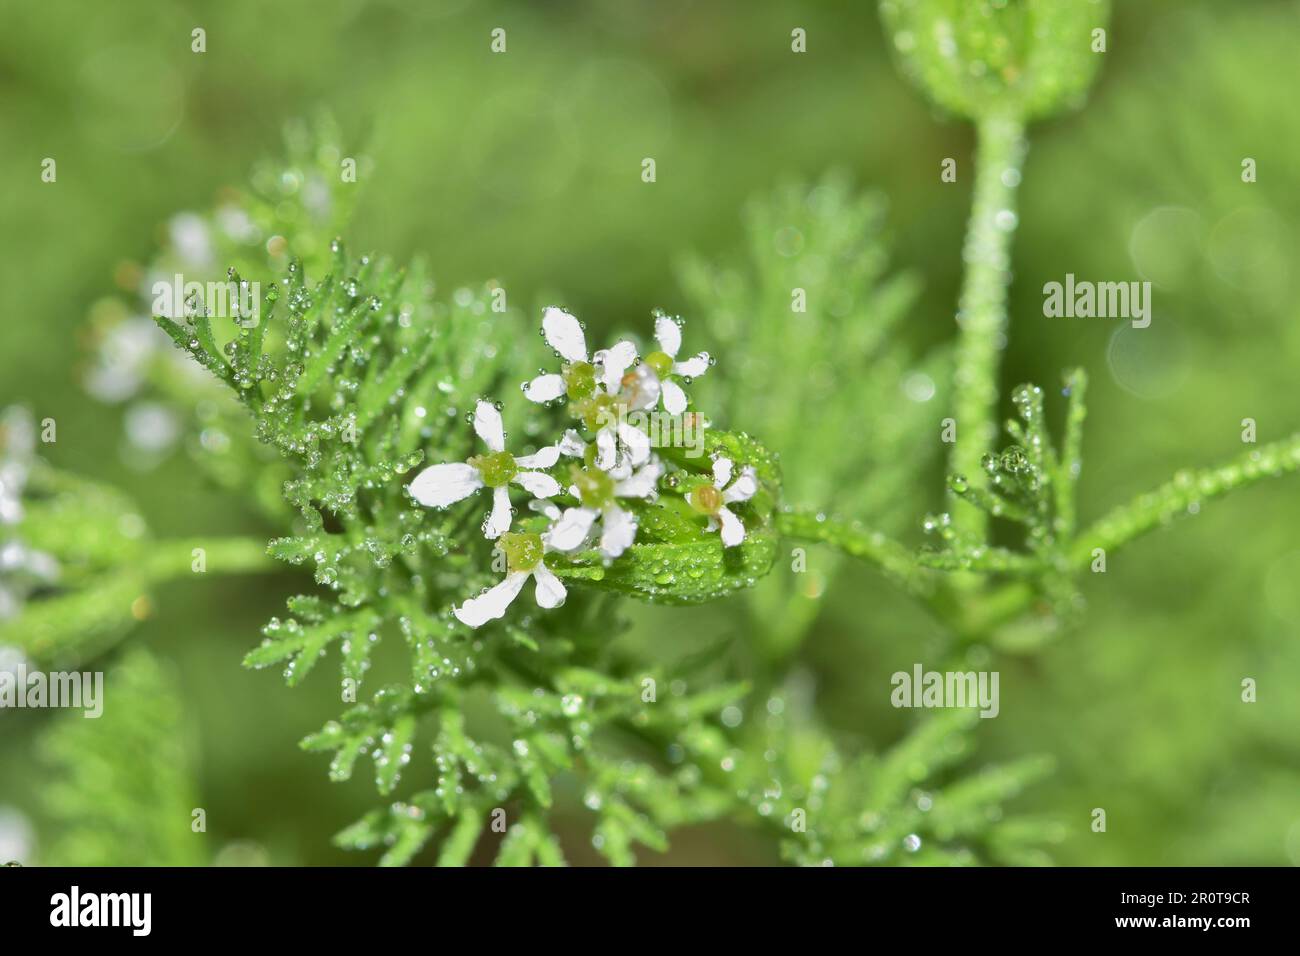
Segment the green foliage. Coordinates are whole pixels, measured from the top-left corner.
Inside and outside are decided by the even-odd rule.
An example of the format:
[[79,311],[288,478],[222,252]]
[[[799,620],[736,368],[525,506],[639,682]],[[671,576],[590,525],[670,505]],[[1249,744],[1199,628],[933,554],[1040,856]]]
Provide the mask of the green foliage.
[[[748,259],[746,266],[715,266],[693,258],[682,269],[682,281],[694,312],[704,318],[725,360],[707,391],[725,423],[762,422],[764,439],[789,463],[782,484],[786,507],[852,515],[892,534],[903,530],[908,512],[925,506],[917,491],[937,452],[929,433],[936,408],[946,399],[949,362],[944,348],[918,358],[898,332],[919,291],[914,275],[890,276],[883,233],[885,202],[880,196],[855,194],[844,175],[830,175],[812,188],[792,184],[748,205],[745,217]],[[746,606],[775,653],[789,653],[805,634],[820,606],[806,596],[826,590],[840,563],[827,554],[803,575],[780,570],[748,595]]]
[[189,762],[189,729],[172,674],[145,650],[130,650],[104,676],[103,714],[97,718],[86,718],[79,710],[60,715],[44,734],[40,749],[54,771],[41,808],[57,835],[41,855],[40,863],[51,866],[192,866],[205,864],[209,857],[204,834],[192,829],[197,800]]
[[[739,269],[689,264],[683,277],[693,309],[717,344],[718,369],[676,370],[676,349],[634,333],[626,343],[645,358],[605,380],[613,355],[558,345],[543,314],[543,334],[564,362],[547,360],[521,314],[502,308],[499,287],[440,290],[423,265],[348,253],[339,240],[353,193],[336,176],[342,149],[328,124],[290,134],[288,160],[259,168],[252,191],[230,195],[198,220],[217,251],[201,263],[175,237],[150,268],[201,276],[262,283],[262,316],[251,324],[189,308],[154,317],[174,346],[209,374],[200,381],[150,348],[143,387],[185,416],[192,451],[221,486],[245,496],[272,528],[272,540],[203,542],[214,570],[264,570],[271,561],[311,571],[244,660],[300,686],[335,651],[343,712],[301,742],[304,750],[328,756],[331,780],[350,781],[367,757],[381,805],[336,835],[337,846],[379,853],[380,863],[559,865],[585,851],[560,841],[571,813],[589,812],[590,845],[617,866],[666,849],[673,829],[723,819],[761,830],[786,860],[801,864],[1046,862],[1040,847],[1060,834],[1051,821],[1015,816],[1008,804],[1050,766],[1040,757],[975,770],[965,765],[978,721],[966,710],[920,720],[894,746],[866,747],[792,692],[789,666],[836,568],[829,560],[807,578],[771,574],[786,542],[815,541],[867,563],[932,614],[950,663],[971,643],[1025,649],[1081,610],[1075,584],[1094,547],[1115,548],[1224,491],[1297,468],[1300,441],[1265,446],[1222,468],[1189,473],[1080,531],[1076,503],[1084,416],[1083,373],[1070,373],[1063,441],[1052,442],[1039,389],[1016,389],[1008,447],[995,452],[998,375],[1025,119],[1050,113],[1083,93],[1097,61],[1088,36],[1106,21],[1107,4],[895,2],[881,7],[905,66],[940,105],[978,121],[980,142],[957,347],[924,354],[901,342],[900,322],[915,305],[915,278],[887,276],[880,199],[855,196],[842,179],[785,188],[748,210],[749,262]],[[24,549],[24,566],[2,583],[19,614],[0,624],[0,640],[39,654],[97,654],[139,617],[147,588],[186,573],[193,542],[149,539],[122,495],[51,471],[25,448],[17,494],[7,471],[2,491],[25,506],[5,532]],[[676,376],[699,402],[673,419],[707,422],[703,457],[656,447],[646,494],[620,498],[601,482],[632,481],[633,442],[596,413]],[[745,641],[718,639],[679,660],[623,639],[625,599],[690,606],[731,597]],[[97,839],[77,829],[66,856],[118,857],[135,821],[161,811],[167,833],[186,798],[182,762],[161,745],[150,756],[171,761],[142,798],[113,797]],[[919,488],[937,450],[933,424],[951,406],[962,430],[948,484],[955,508],[924,521],[939,546],[918,551],[896,537],[928,503]],[[119,748],[177,722],[148,660],[131,657],[121,679],[132,700]],[[139,789],[125,751],[107,749],[123,777],[78,756],[92,745],[91,731],[63,722],[52,750],[75,773],[75,791]],[[564,396],[530,408],[514,391],[537,367],[565,384]],[[450,465],[480,485],[458,498],[416,491],[422,479]],[[569,548],[556,544],[565,517],[585,510],[603,529]],[[525,581],[535,595],[480,619],[468,610]],[[612,502],[635,520],[633,542],[607,546]],[[155,863],[196,845],[166,840],[145,845]],[[509,480],[529,471],[536,488],[526,512]],[[100,315],[103,336],[119,328],[125,305]],[[583,448],[560,465],[561,433]],[[599,463],[602,434],[614,449],[614,467]],[[59,580],[36,580],[48,554]],[[483,491],[499,502],[485,521]]]

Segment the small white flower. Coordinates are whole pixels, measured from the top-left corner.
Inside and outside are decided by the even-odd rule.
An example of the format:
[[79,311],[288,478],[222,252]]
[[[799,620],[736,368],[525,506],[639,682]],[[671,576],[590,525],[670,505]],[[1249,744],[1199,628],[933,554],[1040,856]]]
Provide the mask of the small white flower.
[[542,328],[545,339],[564,361],[561,373],[541,374],[523,387],[524,394],[529,400],[540,403],[550,402],[564,395],[576,400],[587,398],[601,388],[608,395],[615,394],[627,369],[635,363],[637,355],[635,345],[629,341],[622,341],[589,357],[584,331],[578,319],[569,313],[552,306],[544,311]]
[[635,465],[643,464],[650,456],[650,443],[647,435],[627,422],[619,412],[626,403],[621,397],[625,376],[638,359],[634,343],[625,340],[589,356],[582,326],[574,316],[553,306],[545,310],[543,318],[543,335],[564,361],[561,374],[543,374],[523,386],[524,395],[534,402],[545,403],[566,395],[570,400],[572,412],[595,434],[596,466],[607,471],[616,465],[621,441]]
[[607,473],[594,468],[576,471],[570,493],[579,500],[580,505],[564,511],[549,532],[549,543],[557,551],[571,552],[584,546],[596,521],[602,522],[599,549],[603,557],[610,560],[618,557],[634,543],[638,525],[634,514],[618,504],[619,499],[650,500],[655,496],[657,482],[662,473],[662,466],[656,457],[634,473],[628,464]]
[[512,517],[508,486],[513,481],[537,498],[549,498],[561,492],[561,486],[553,477],[535,469],[552,467],[559,458],[559,447],[548,446],[529,456],[515,457],[506,451],[503,423],[499,410],[490,402],[480,400],[476,406],[473,423],[476,432],[489,449],[489,454],[470,458],[468,462],[435,464],[421,471],[408,486],[412,497],[422,505],[441,509],[462,500],[484,487],[493,488],[493,508],[483,528],[486,538],[495,539],[510,529]]
[[535,600],[542,609],[555,609],[564,603],[567,593],[563,583],[544,563],[544,555],[552,549],[544,535],[517,533],[507,533],[502,536],[500,546],[506,558],[507,566],[506,577],[499,583],[476,597],[467,600],[452,611],[458,620],[472,628],[477,628],[488,622],[502,617],[509,606],[520,593],[529,577],[535,580]]
[[671,415],[680,415],[687,410],[688,400],[676,378],[692,379],[701,376],[708,371],[711,361],[708,352],[701,352],[683,361],[678,361],[677,356],[681,347],[681,326],[675,319],[661,315],[656,317],[654,334],[661,350],[647,356],[644,363],[658,377],[664,407]]
[[746,501],[753,497],[758,488],[754,470],[751,466],[746,466],[735,481],[731,482],[734,465],[730,458],[720,457],[713,462],[713,485],[701,485],[692,490],[687,497],[688,503],[698,512],[709,517],[707,531],[721,530],[721,538],[725,548],[740,545],[745,537],[745,526],[726,505]]

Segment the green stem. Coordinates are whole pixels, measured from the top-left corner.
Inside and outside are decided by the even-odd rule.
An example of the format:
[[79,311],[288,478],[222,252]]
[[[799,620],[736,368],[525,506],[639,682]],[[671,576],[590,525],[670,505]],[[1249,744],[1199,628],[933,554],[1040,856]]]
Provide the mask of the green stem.
[[1082,532],[1074,542],[1069,555],[1071,565],[1081,568],[1088,566],[1095,549],[1109,551],[1126,543],[1153,529],[1166,525],[1179,515],[1186,514],[1191,506],[1261,480],[1300,470],[1300,432],[1287,439],[1267,444],[1246,452],[1225,464],[1210,469],[1181,471],[1171,480],[1158,488],[1114,509]]
[[226,574],[259,573],[275,570],[284,566],[267,554],[267,543],[263,538],[203,538],[162,540],[151,545],[149,553],[142,563],[141,568],[147,580],[153,583],[171,580],[195,573],[196,549],[202,549],[205,573]]
[[[957,424],[957,438],[950,455],[950,471],[970,477],[978,473],[982,456],[992,450],[997,434],[1000,352],[1004,346],[1007,323],[1007,293],[1010,277],[1010,247],[1016,224],[1015,197],[1025,150],[1024,123],[1012,115],[991,115],[978,120],[974,197],[963,250],[965,270],[959,301],[959,333],[954,374],[954,417]],[[953,504],[956,523],[980,539],[986,536],[987,516],[971,504],[959,500]]]
[[858,522],[847,523],[820,513],[804,510],[790,510],[776,513],[776,527],[784,537],[827,544],[850,556],[863,560],[873,565],[911,594],[927,595],[933,592],[935,582],[931,574],[918,567],[914,556],[910,550],[882,533],[868,530]]

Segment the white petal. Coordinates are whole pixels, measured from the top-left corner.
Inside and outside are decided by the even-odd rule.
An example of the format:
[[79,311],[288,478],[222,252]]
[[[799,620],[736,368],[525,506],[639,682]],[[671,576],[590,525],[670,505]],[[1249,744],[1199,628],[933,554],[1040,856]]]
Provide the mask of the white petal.
[[658,402],[661,392],[661,383],[659,377],[648,365],[643,363],[635,368],[633,373],[634,379],[630,385],[624,391],[630,410],[652,409]]
[[492,452],[504,451],[505,445],[503,422],[500,412],[491,402],[480,400],[476,405],[474,419],[474,429],[480,438]]
[[515,462],[520,468],[550,468],[558,461],[561,449],[557,446],[546,446],[531,455],[516,457]]
[[712,470],[714,478],[713,485],[720,490],[726,486],[730,481],[733,469],[733,464],[731,460],[725,457],[719,457],[713,462]]
[[486,538],[494,540],[510,529],[512,521],[511,504],[507,487],[498,487],[493,489],[493,507],[490,515],[484,525],[483,530]]
[[650,498],[655,495],[657,482],[663,471],[662,465],[657,458],[653,458],[646,465],[626,480],[620,481],[615,485],[615,493],[616,497],[635,498]]
[[613,427],[606,426],[598,431],[596,436],[597,454],[595,463],[597,468],[607,471],[615,466],[617,459],[617,440]]
[[421,471],[409,485],[409,491],[417,502],[428,507],[444,507],[467,497],[484,486],[481,475],[473,466],[463,463],[447,463],[434,465]]
[[669,379],[664,379],[661,384],[664,409],[672,415],[679,415],[686,411],[688,404],[687,396],[677,383]]
[[578,507],[566,509],[547,534],[546,541],[552,550],[567,552],[578,549],[583,545],[598,514],[595,510]]
[[650,457],[651,447],[649,436],[636,427],[626,423],[621,423],[618,427],[618,434],[628,448],[631,462],[635,466],[643,463]]
[[547,499],[533,499],[528,504],[530,510],[543,515],[553,522],[557,520],[561,517],[561,511],[553,502]]
[[558,577],[542,564],[538,564],[533,572],[535,581],[535,598],[538,605],[544,609],[552,609],[561,606],[565,601],[567,594],[565,587]]
[[544,312],[542,326],[546,341],[566,360],[572,362],[587,362],[587,351],[584,332],[578,320],[569,313],[554,307],[549,307]]
[[452,610],[455,615],[462,623],[474,628],[480,627],[488,621],[500,618],[520,592],[528,576],[528,572],[514,572],[509,574],[502,581],[480,596],[467,600],[459,607]]
[[525,386],[524,391],[525,397],[531,401],[539,403],[549,402],[565,394],[567,389],[563,377],[558,374],[544,374],[535,378]]
[[637,527],[636,518],[629,512],[616,506],[611,506],[604,511],[602,524],[603,530],[600,543],[600,552],[607,558],[616,558],[634,543]]
[[620,390],[622,378],[629,367],[635,363],[637,356],[636,345],[630,341],[622,340],[609,349],[601,351],[599,358],[603,365],[602,380],[606,391],[614,395]]
[[658,316],[655,323],[655,337],[661,348],[669,357],[676,357],[681,345],[681,329],[677,322],[666,316]]
[[722,498],[725,503],[743,502],[753,497],[757,490],[757,483],[753,466],[746,466],[737,480],[723,492]]
[[588,444],[583,441],[574,429],[567,429],[558,444],[559,451],[566,456],[575,457],[582,457],[585,453]]
[[733,547],[742,543],[745,537],[745,528],[739,519],[724,506],[719,510],[718,515],[721,525],[721,538],[725,547]]
[[694,378],[704,375],[710,367],[710,355],[706,352],[700,352],[695,356],[684,361],[675,363],[672,369],[673,373],[681,376]]
[[549,498],[561,493],[562,487],[556,479],[542,472],[528,471],[518,473],[513,480],[537,498]]

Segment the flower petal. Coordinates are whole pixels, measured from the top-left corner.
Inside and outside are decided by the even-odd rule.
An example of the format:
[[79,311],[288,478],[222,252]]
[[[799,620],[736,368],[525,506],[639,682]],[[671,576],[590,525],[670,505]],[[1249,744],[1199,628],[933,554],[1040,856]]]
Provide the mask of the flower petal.
[[582,457],[585,453],[587,445],[574,429],[566,429],[557,447],[563,455],[571,457]]
[[584,332],[580,323],[574,316],[558,308],[548,307],[544,312],[542,324],[543,332],[547,343],[569,362],[584,362],[588,359]]
[[614,395],[620,391],[622,379],[628,368],[635,363],[637,356],[636,344],[624,339],[597,356],[602,365],[602,382],[607,392]]
[[565,394],[567,390],[563,377],[558,374],[545,374],[536,377],[523,388],[524,394],[528,400],[539,403],[549,402]]
[[725,547],[733,547],[742,543],[745,537],[745,528],[740,519],[724,506],[717,511],[721,526],[721,539]]
[[548,499],[533,499],[528,504],[529,509],[543,515],[553,522],[558,520],[561,516],[561,512],[558,506]]
[[504,487],[493,488],[493,508],[483,527],[485,537],[494,540],[510,529],[512,521],[512,512],[508,489]]
[[533,572],[535,583],[535,598],[538,606],[544,609],[552,609],[560,606],[566,601],[567,591],[559,578],[542,563],[538,563]]
[[650,457],[651,447],[649,436],[637,428],[623,421],[618,426],[618,434],[628,449],[631,462],[634,466],[644,463]]
[[489,621],[502,617],[508,607],[520,592],[529,574],[528,572],[514,572],[509,574],[499,583],[478,597],[467,600],[458,608],[453,608],[453,613],[463,623],[476,629]]
[[531,471],[517,473],[513,480],[525,489],[536,498],[549,498],[561,493],[562,487],[556,479],[549,475],[542,472]]
[[617,439],[613,426],[606,426],[598,431],[596,437],[597,453],[595,463],[597,468],[607,471],[613,468],[617,460]]
[[583,545],[598,514],[595,510],[580,507],[565,509],[558,521],[552,526],[546,537],[546,542],[552,550],[566,552],[576,550]]
[[670,379],[664,379],[661,384],[662,395],[664,408],[672,415],[679,415],[686,411],[688,404],[687,396],[679,385]]
[[710,369],[710,357],[708,352],[701,352],[693,357],[684,361],[674,363],[672,370],[674,374],[692,378],[704,375]]
[[629,512],[616,506],[609,506],[603,513],[600,549],[603,556],[611,559],[619,557],[624,551],[634,543],[638,525],[634,516]]
[[757,482],[753,466],[746,466],[737,480],[722,492],[723,503],[743,502],[753,497],[757,490]]
[[503,422],[500,412],[493,403],[480,399],[476,404],[474,416],[474,429],[480,438],[492,452],[504,451],[505,443]]
[[446,463],[432,465],[420,472],[411,482],[408,489],[415,500],[426,507],[442,508],[461,500],[483,487],[482,477],[477,469],[467,463]]
[[712,471],[714,479],[713,483],[716,488],[721,490],[730,482],[733,470],[733,463],[729,458],[723,457],[719,457],[713,461]]
[[626,479],[618,482],[614,489],[616,497],[633,498],[651,498],[655,496],[657,482],[663,471],[662,463],[656,458],[652,458],[644,467]]
[[658,316],[655,322],[655,337],[662,351],[674,359],[681,347],[681,329],[677,322],[668,316]]
[[661,383],[659,377],[646,363],[634,367],[631,383],[623,388],[623,395],[627,401],[627,408],[634,411],[654,408],[658,403],[661,392]]
[[550,468],[558,461],[561,450],[560,446],[546,446],[531,455],[516,457],[515,462],[520,468]]

